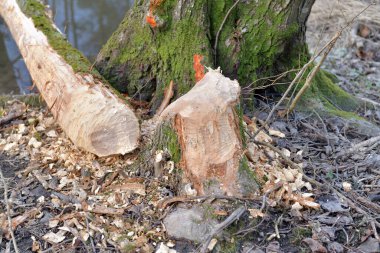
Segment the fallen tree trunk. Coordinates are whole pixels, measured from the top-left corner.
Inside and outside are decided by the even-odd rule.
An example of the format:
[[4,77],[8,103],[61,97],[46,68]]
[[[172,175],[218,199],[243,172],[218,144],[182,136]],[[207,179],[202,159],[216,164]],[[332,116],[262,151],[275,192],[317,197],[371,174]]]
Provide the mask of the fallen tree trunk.
[[[46,15],[44,6],[36,0],[25,0],[20,7],[15,0],[1,0],[0,5],[0,14],[7,24],[19,48],[34,81],[52,113],[69,138],[78,146],[99,156],[105,156],[115,154],[125,154],[137,148],[140,134],[138,121],[134,113],[127,104],[110,89],[105,86],[106,82],[91,69],[91,65],[79,52],[72,48],[63,36],[55,29]],[[28,7],[30,13],[29,18],[24,14],[28,12]],[[71,62],[75,57],[79,63]]]
[[209,194],[224,194],[232,196],[247,196],[252,194],[258,189],[251,169],[246,166],[246,161],[243,155],[243,146],[239,124],[239,118],[234,107],[239,103],[240,87],[237,81],[233,81],[223,76],[219,70],[210,70],[189,92],[172,103],[162,112],[158,128],[158,133],[164,133],[164,144],[158,145],[167,148],[172,155],[180,150],[180,164],[185,176],[182,180],[184,184],[190,182],[198,195]]

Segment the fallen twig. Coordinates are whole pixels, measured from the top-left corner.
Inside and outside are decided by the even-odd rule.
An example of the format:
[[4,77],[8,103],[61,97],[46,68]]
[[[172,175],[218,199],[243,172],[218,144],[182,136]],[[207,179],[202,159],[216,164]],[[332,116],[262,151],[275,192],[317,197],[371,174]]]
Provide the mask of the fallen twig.
[[8,114],[7,115],[0,118],[0,126],[9,122],[21,116],[25,113],[26,109],[26,108],[25,104],[21,103],[15,103],[12,107]]
[[376,202],[372,202],[372,201],[364,197],[363,197],[352,191],[347,194],[349,195],[356,200],[361,203],[361,204],[369,209],[372,209],[374,213],[380,213],[380,207]]
[[349,206],[350,207],[367,218],[368,221],[373,223],[377,226],[376,227],[380,228],[380,223],[374,219],[371,215],[356,204],[349,198],[347,197],[328,183],[326,180],[322,179],[320,180],[322,180],[324,184],[322,184],[334,193],[340,198],[346,202]]
[[48,190],[49,188],[49,184],[47,182],[43,177],[40,171],[36,170],[33,170],[32,172],[35,177],[41,184],[44,188],[44,189]]
[[89,227],[88,217],[86,214],[85,218],[86,224],[86,230],[89,235],[92,249],[93,253],[96,253],[96,250],[94,241],[91,235]]
[[357,98],[367,103],[369,103],[375,106],[380,106],[380,103],[377,102],[370,99],[358,96],[356,96]]
[[365,147],[371,146],[377,143],[378,144],[380,144],[380,136],[375,136],[377,137],[373,137],[365,141],[356,144],[347,150],[343,151],[342,151],[336,155],[336,159],[338,159],[342,157],[347,156],[354,153],[358,152],[361,149]]
[[246,211],[246,207],[242,206],[237,209],[228,217],[222,222],[215,227],[207,237],[206,239],[202,244],[201,248],[200,253],[206,253],[208,245],[209,245],[213,237],[218,234],[224,229],[234,222],[236,220],[240,218],[242,214]]
[[54,191],[50,193],[55,196],[60,199],[60,200],[66,204],[78,204],[80,203],[79,199],[71,195],[66,195],[59,192]]
[[124,209],[120,209],[108,207],[100,205],[95,205],[91,206],[86,203],[87,202],[82,202],[82,207],[84,211],[86,211],[99,214],[116,215],[121,215],[124,213]]
[[126,183],[119,185],[120,184],[112,185],[109,186],[105,189],[109,190],[113,190],[126,191],[138,194],[144,196],[146,195],[146,188],[144,184],[143,183],[135,182],[126,182]]
[[25,176],[25,177],[29,175],[29,173],[33,172],[34,170],[39,169],[42,167],[42,164],[39,163],[35,161],[31,161],[25,169],[16,173],[19,176]]
[[205,196],[190,196],[192,197],[183,196],[171,197],[164,199],[163,200],[159,202],[158,207],[160,209],[164,209],[171,204],[179,202],[183,202],[200,201],[212,198],[215,199],[237,200],[258,200],[260,199],[248,198],[241,198],[229,196],[219,195],[209,195]]
[[8,198],[8,186],[6,181],[4,177],[1,168],[0,171],[0,176],[3,184],[4,190],[4,203],[6,206],[8,223],[9,227],[9,231],[11,235],[12,240],[14,249],[16,253],[19,253],[19,251],[15,237],[12,226],[12,220],[10,214],[11,210]]
[[117,170],[113,172],[105,181],[102,185],[101,188],[103,190],[110,185],[111,185],[111,183],[115,181],[115,179],[119,176],[120,172],[120,170]]
[[271,149],[281,156],[285,161],[291,168],[296,169],[301,173],[303,173],[303,172],[302,168],[289,159],[282,151],[270,144],[265,142],[255,141],[254,142],[254,143],[259,145],[267,147]]

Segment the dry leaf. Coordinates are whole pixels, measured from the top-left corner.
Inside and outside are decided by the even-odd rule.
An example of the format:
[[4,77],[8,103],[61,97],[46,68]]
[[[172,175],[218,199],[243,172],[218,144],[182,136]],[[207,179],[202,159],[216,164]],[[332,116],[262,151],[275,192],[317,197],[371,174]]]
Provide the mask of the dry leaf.
[[144,196],[146,195],[145,185],[141,183],[128,183],[130,182],[119,185],[112,185],[106,188],[109,189],[123,191],[125,191],[138,194]]
[[264,213],[262,213],[262,211],[258,209],[248,209],[249,212],[252,217],[255,218],[260,217],[264,217]]
[[61,231],[57,233],[50,232],[46,234],[42,237],[42,239],[52,244],[56,244],[62,242],[66,237],[60,233]]
[[295,202],[291,207],[291,215],[295,217],[301,217],[302,215],[300,211],[301,210],[303,209],[302,204],[301,206],[299,202]]
[[291,156],[291,152],[287,149],[283,148],[282,150],[283,154],[287,157],[290,157]]
[[209,251],[209,252],[213,252],[212,251],[214,248],[217,242],[217,239],[213,238],[210,242],[207,248]]
[[212,213],[215,215],[221,216],[225,216],[229,214],[224,210],[216,210]]
[[350,192],[352,189],[352,185],[351,184],[347,182],[343,182],[342,185],[345,192]]
[[270,127],[269,131],[269,135],[278,137],[283,138],[285,137],[285,134],[277,130],[271,129]]
[[59,219],[50,219],[49,222],[49,228],[53,228],[57,226],[59,223],[60,222]]
[[313,253],[327,253],[327,249],[319,242],[311,238],[307,238],[303,240],[309,247]]

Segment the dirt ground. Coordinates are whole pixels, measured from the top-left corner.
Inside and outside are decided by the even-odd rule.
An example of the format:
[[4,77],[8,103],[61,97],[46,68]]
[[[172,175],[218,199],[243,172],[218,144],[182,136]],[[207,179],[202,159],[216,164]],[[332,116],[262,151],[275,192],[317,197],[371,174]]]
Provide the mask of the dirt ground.
[[[379,50],[380,15],[380,5],[379,1],[364,0],[359,1],[357,0],[317,0],[308,21],[307,40],[310,51],[313,52],[320,48],[333,37],[336,32],[350,24],[345,30],[324,64],[325,69],[338,76],[340,86],[345,90],[359,97],[379,102],[380,77],[379,64],[380,57]],[[371,32],[366,39],[356,34],[361,25],[365,25],[365,28],[370,28]]]
[[[357,113],[369,121],[368,125],[361,120],[321,116],[317,112],[297,113],[286,119],[278,117],[273,119],[270,128],[277,131],[271,134],[263,134],[257,137],[268,140],[281,151],[284,157],[278,155],[273,149],[253,143],[248,144],[256,153],[249,167],[264,178],[263,186],[268,192],[257,198],[246,199],[213,197],[193,198],[189,197],[175,198],[176,190],[173,180],[175,170],[169,160],[163,178],[156,178],[148,171],[130,170],[134,157],[130,155],[100,158],[77,149],[67,138],[44,106],[29,105],[22,116],[5,125],[0,125],[0,165],[5,180],[0,179],[0,252],[14,252],[8,222],[7,206],[4,197],[4,183],[8,186],[11,209],[9,215],[12,219],[12,226],[20,252],[194,252],[205,242],[203,237],[196,243],[170,236],[175,228],[179,234],[190,226],[195,239],[202,233],[207,236],[207,226],[214,227],[243,206],[246,211],[237,220],[214,238],[212,252],[242,252],[246,253],[273,252],[358,252],[363,253],[380,252],[380,138],[380,60],[377,55],[380,32],[380,5],[373,5],[351,25],[356,29],[348,29],[322,67],[335,74],[341,87],[352,94],[360,97],[369,106]],[[312,52],[326,41],[358,13],[369,5],[370,1],[336,0],[317,0],[309,20],[308,41]],[[255,114],[256,120],[249,124],[260,124],[268,115],[275,102],[257,100],[259,107]],[[0,98],[0,117],[14,107],[17,101],[3,102]],[[180,219],[173,225],[170,221],[171,213],[180,211]],[[300,172],[290,164],[300,166],[307,177],[303,179]],[[200,214],[202,220],[193,228],[194,218]],[[207,225],[204,233],[201,224]]]

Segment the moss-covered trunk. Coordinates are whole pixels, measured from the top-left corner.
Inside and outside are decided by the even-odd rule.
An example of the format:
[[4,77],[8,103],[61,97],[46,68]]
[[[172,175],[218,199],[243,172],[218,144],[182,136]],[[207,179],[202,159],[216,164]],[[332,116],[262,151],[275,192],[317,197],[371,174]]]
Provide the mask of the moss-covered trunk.
[[305,23],[315,0],[244,0],[237,3],[233,0],[138,0],[98,56],[96,66],[99,70],[119,91],[126,92],[137,99],[149,100],[153,99],[153,109],[157,108],[163,93],[163,88],[173,80],[177,86],[176,97],[181,96],[195,84],[195,72],[193,66],[194,55],[202,55],[202,62],[205,66],[216,67],[220,66],[224,74],[229,77],[238,79],[243,87],[260,77],[277,73],[281,69],[287,68],[290,61],[287,57],[294,56],[294,51],[304,48],[305,34]]

